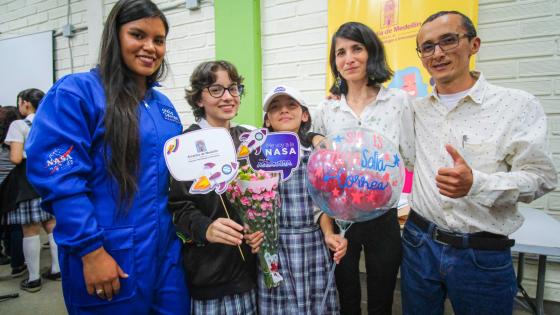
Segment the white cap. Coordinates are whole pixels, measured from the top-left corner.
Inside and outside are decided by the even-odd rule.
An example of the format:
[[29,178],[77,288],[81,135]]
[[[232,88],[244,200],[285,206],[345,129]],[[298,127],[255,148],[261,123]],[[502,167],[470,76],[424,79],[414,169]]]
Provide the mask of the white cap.
[[264,99],[263,107],[263,111],[266,113],[270,104],[276,96],[282,95],[286,95],[291,97],[301,105],[306,107],[306,105],[302,97],[300,92],[295,88],[283,85],[278,85],[273,87]]

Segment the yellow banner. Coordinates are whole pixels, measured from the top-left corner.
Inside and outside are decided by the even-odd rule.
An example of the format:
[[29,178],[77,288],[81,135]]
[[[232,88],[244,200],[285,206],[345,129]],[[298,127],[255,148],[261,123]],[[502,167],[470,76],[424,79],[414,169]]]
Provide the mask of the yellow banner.
[[[330,49],[330,39],[341,24],[351,21],[361,22],[369,26],[380,38],[384,43],[389,65],[395,74],[387,86],[404,89],[412,96],[426,96],[432,89],[428,72],[422,67],[422,63],[416,52],[416,36],[423,21],[432,14],[444,10],[453,10],[458,11],[470,17],[474,24],[477,25],[478,11],[478,0],[453,1],[441,0],[329,0],[328,7],[328,26],[329,40],[327,54]],[[333,80],[328,63],[327,90],[331,87]],[[471,68],[474,67],[474,58],[471,58]]]

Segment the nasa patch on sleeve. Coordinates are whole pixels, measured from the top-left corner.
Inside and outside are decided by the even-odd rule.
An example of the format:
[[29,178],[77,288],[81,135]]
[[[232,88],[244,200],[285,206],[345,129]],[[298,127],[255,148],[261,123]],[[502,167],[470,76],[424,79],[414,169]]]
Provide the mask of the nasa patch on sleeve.
[[58,172],[65,171],[75,167],[77,164],[77,160],[74,159],[72,155],[74,149],[74,145],[60,145],[53,150],[46,156],[45,166],[50,176]]
[[162,104],[159,104],[160,113],[165,120],[178,124],[181,124],[181,122],[177,112],[176,111],[173,107]]

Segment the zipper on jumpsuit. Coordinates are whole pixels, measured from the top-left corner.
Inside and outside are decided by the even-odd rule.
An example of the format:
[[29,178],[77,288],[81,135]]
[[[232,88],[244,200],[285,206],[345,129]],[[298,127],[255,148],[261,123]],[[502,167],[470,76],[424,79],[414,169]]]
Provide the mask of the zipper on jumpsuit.
[[[162,241],[160,233],[161,227],[159,209],[159,195],[157,192],[158,187],[159,189],[160,182],[160,178],[159,173],[160,175],[159,163],[156,163],[156,175],[157,181],[156,185],[156,193],[154,205],[157,225],[156,234],[156,239],[158,240],[158,244]],[[156,136],[156,144],[155,148],[156,150],[159,143],[159,136],[157,124],[151,112],[151,107],[146,100],[147,92],[142,101],[144,106],[145,111],[152,121],[154,128]],[[157,254],[158,266],[161,265],[161,261],[162,259],[161,254],[159,250],[162,246],[157,246],[156,250]],[[158,153],[162,152],[156,152],[156,158]]]

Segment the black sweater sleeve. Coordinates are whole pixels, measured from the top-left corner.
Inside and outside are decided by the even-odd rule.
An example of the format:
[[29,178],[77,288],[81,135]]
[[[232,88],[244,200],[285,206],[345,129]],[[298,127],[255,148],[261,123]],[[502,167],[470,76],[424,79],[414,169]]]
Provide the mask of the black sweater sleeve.
[[[173,217],[173,223],[179,231],[191,237],[195,243],[202,244],[207,244],[206,233],[208,227],[213,221],[219,217],[225,217],[225,212],[219,196],[214,191],[206,194],[190,194],[189,190],[193,182],[181,182],[171,178],[169,197],[169,208]],[[241,127],[232,127],[230,133],[237,148],[239,144],[239,135],[244,132],[249,130]],[[191,125],[184,133],[200,129],[199,125]],[[241,221],[234,213],[231,218],[238,219],[235,221]],[[229,203],[224,196],[224,202],[229,205]]]
[[205,195],[195,195],[188,192],[193,182],[181,182],[171,179],[169,198],[169,208],[173,217],[173,222],[179,231],[188,235],[197,243],[207,243],[206,234],[208,227],[212,222],[212,219],[201,209],[199,207],[205,204],[203,199],[207,199]]

